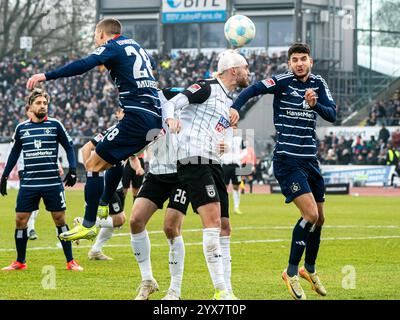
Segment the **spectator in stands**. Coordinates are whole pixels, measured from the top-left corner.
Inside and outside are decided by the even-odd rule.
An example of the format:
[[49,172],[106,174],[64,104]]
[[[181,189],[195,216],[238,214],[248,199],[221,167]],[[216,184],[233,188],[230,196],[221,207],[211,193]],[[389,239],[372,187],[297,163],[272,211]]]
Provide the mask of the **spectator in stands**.
[[391,139],[392,145],[394,149],[399,149],[400,147],[400,129],[398,129],[392,133],[392,135]]
[[379,132],[378,140],[382,139],[385,144],[387,143],[389,138],[390,138],[390,133],[388,129],[386,128],[385,124],[382,124],[382,126]]
[[377,116],[377,120],[378,124],[386,124],[386,117],[387,115],[385,106],[384,101],[379,101],[378,103]]
[[366,123],[367,126],[375,126],[377,123],[377,118],[376,113],[372,112],[371,112],[369,117]]
[[366,164],[369,165],[376,165],[378,164],[378,160],[376,155],[375,152],[376,151],[371,150],[370,152],[369,150],[366,160]]

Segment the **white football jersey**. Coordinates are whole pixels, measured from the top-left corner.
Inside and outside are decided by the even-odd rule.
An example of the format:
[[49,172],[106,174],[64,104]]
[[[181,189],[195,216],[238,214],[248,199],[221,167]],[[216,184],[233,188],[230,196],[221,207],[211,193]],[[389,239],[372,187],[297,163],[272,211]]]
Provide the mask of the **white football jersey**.
[[[158,138],[147,150],[151,155],[149,163],[149,172],[155,175],[168,174],[177,173],[177,134],[171,134],[168,129],[163,118],[163,127],[165,134]],[[171,98],[181,92],[182,90],[165,89],[157,91],[159,95],[161,106],[162,106]],[[177,117],[179,112],[174,115]]]
[[230,127],[229,110],[233,102],[231,97],[228,94],[229,92],[219,79],[211,79],[199,81],[187,88],[182,94],[186,96],[190,104],[182,109],[179,118],[181,120],[182,128],[181,132],[177,135],[178,139],[178,161],[190,157],[201,157],[215,161],[220,164],[220,155],[217,149],[218,144],[224,140],[225,131]]

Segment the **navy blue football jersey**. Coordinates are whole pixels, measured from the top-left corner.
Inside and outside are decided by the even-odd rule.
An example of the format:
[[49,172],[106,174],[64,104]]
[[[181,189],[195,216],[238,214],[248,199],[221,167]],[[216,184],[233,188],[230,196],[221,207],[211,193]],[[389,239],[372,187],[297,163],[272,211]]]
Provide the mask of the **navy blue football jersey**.
[[91,54],[87,57],[73,62],[63,67],[45,74],[47,80],[49,80],[81,74],[99,65],[104,65],[109,71],[112,79],[119,91],[119,105],[126,111],[142,111],[150,113],[161,118],[161,109],[157,91],[157,84],[153,74],[153,63],[152,59],[144,49],[134,40],[121,35],[110,40],[105,44],[99,47]]
[[42,122],[36,123],[29,120],[21,123],[16,127],[13,140],[14,143],[3,174],[8,176],[18,159],[22,150],[23,153],[24,168],[21,180],[21,187],[33,188],[59,186],[62,184],[58,168],[58,145],[61,144],[67,153],[70,168],[76,168],[76,163],[75,154],[72,145],[72,141],[61,122],[52,118],[47,118]]

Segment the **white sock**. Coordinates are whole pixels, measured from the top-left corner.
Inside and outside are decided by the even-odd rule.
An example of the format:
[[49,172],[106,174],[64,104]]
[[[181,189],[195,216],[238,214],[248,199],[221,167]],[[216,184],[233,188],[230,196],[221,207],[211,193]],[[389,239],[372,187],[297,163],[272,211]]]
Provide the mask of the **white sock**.
[[112,237],[114,229],[112,228],[101,228],[94,244],[91,250],[95,252],[99,252],[103,250],[102,249],[105,243]]
[[234,207],[235,209],[239,209],[240,203],[240,192],[237,190],[233,190],[233,197]]
[[169,268],[171,277],[170,288],[176,292],[180,297],[181,293],[181,288],[183,276],[184,268],[185,248],[182,235],[172,239],[168,239],[170,249],[169,254]]
[[30,230],[34,230],[35,228],[35,222],[39,212],[39,210],[36,210],[32,212],[27,224],[28,230],[28,234]]
[[220,239],[221,250],[223,267],[225,284],[226,284],[226,288],[228,292],[232,292],[231,277],[231,266],[230,245],[230,236],[221,236]]
[[150,240],[146,229],[140,233],[136,234],[131,234],[131,244],[134,255],[139,265],[140,271],[141,272],[142,280],[152,280],[153,278],[151,263],[150,255],[151,251]]
[[226,290],[226,287],[224,279],[224,274],[222,260],[221,250],[219,236],[220,232],[220,228],[204,228],[203,231],[203,251],[214,288],[218,290]]
[[98,216],[96,219],[96,227],[101,228],[113,228],[113,221],[111,216],[109,216],[105,219],[100,219]]

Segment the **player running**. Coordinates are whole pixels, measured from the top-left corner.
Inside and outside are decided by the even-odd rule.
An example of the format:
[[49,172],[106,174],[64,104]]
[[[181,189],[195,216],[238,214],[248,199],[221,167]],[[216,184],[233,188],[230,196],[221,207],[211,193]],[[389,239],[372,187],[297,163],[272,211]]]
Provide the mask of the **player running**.
[[[138,294],[134,300],[148,300],[150,295],[158,290],[158,285],[153,276],[150,255],[151,245],[146,226],[151,217],[158,209],[162,209],[165,201],[169,200],[164,219],[164,229],[170,249],[169,254],[169,268],[171,276],[170,286],[163,300],[179,300],[181,295],[181,289],[183,276],[185,251],[183,239],[181,232],[184,217],[189,203],[184,189],[177,176],[176,157],[177,147],[176,134],[169,134],[167,127],[166,134],[158,139],[148,151],[153,152],[149,165],[149,171],[139,192],[134,203],[130,220],[131,230],[131,242],[134,255],[138,263],[142,278]],[[179,93],[175,88],[159,91],[160,100],[163,104],[169,99]]]
[[125,113],[124,117],[113,130],[109,131],[104,139],[96,145],[96,150],[91,155],[86,164],[87,170],[93,173],[98,173],[109,168],[105,177],[105,184],[99,184],[97,175],[87,176],[85,188],[85,200],[87,205],[82,225],[78,225],[68,232],[59,235],[65,240],[90,239],[95,238],[97,230],[95,225],[100,195],[101,203],[100,213],[104,218],[108,213],[108,204],[116,190],[122,176],[122,168],[120,161],[124,160],[143,149],[159,132],[162,126],[160,105],[156,87],[157,85],[152,72],[152,62],[145,50],[135,41],[121,35],[122,29],[121,23],[117,19],[105,18],[97,24],[94,35],[94,39],[97,49],[87,57],[73,62],[53,71],[37,74],[31,77],[27,84],[27,88],[31,89],[39,82],[80,75],[99,65],[104,65],[110,72],[112,78],[119,90],[119,104]]
[[[315,130],[317,115],[332,123],[336,121],[336,106],[326,82],[322,77],[311,73],[313,61],[310,55],[310,49],[307,44],[296,43],[289,48],[288,54],[290,71],[256,83],[242,92],[234,103],[233,107],[238,110],[252,97],[262,94],[274,94],[273,106],[274,110],[274,122],[277,133],[277,142],[274,150],[273,165],[274,174],[280,185],[283,194],[286,198],[286,203],[294,202],[300,211],[301,217],[294,228],[292,238],[288,268],[283,271],[282,277],[292,297],[297,300],[305,300],[306,296],[299,282],[298,274],[311,283],[312,289],[322,296],[326,296],[326,291],[321,282],[316,271],[315,264],[320,244],[321,230],[325,220],[323,204],[325,200],[324,193],[324,181],[320,171],[317,159],[316,134]],[[305,249],[305,263],[303,268],[297,269]]]
[[[229,221],[229,206],[227,190],[224,182],[220,156],[219,145],[224,138],[226,129],[231,125],[236,125],[239,118],[238,112],[231,108],[232,100],[230,93],[238,87],[247,87],[249,83],[249,74],[247,60],[234,50],[227,50],[222,53],[218,62],[218,74],[215,79],[198,81],[167,102],[162,110],[172,131],[181,131],[178,135],[178,178],[186,189],[194,210],[199,214],[203,225],[203,250],[208,268],[215,290],[214,299],[221,300],[236,299],[232,291],[230,279],[231,274],[230,239],[231,229]],[[179,121],[174,120],[174,110],[181,110]]]
[[[14,270],[22,270],[27,268],[26,259],[26,250],[28,238],[27,229],[27,223],[31,213],[39,208],[40,199],[43,198],[46,210],[50,212],[57,228],[57,234],[68,231],[68,226],[65,219],[66,201],[64,189],[59,173],[58,164],[58,144],[60,143],[66,151],[69,164],[69,171],[64,180],[66,186],[73,186],[76,182],[76,161],[71,139],[60,121],[47,117],[49,98],[47,93],[40,89],[34,89],[28,97],[28,103],[31,113],[31,119],[21,123],[16,127],[13,139],[14,143],[1,179],[1,195],[7,195],[7,180],[10,173],[17,162],[21,152],[23,152],[24,170],[17,199],[16,212],[16,223],[15,238],[17,253],[17,259],[9,266],[1,269],[5,271]],[[73,259],[71,242],[60,240],[67,262],[67,270],[83,271],[83,268]]]

